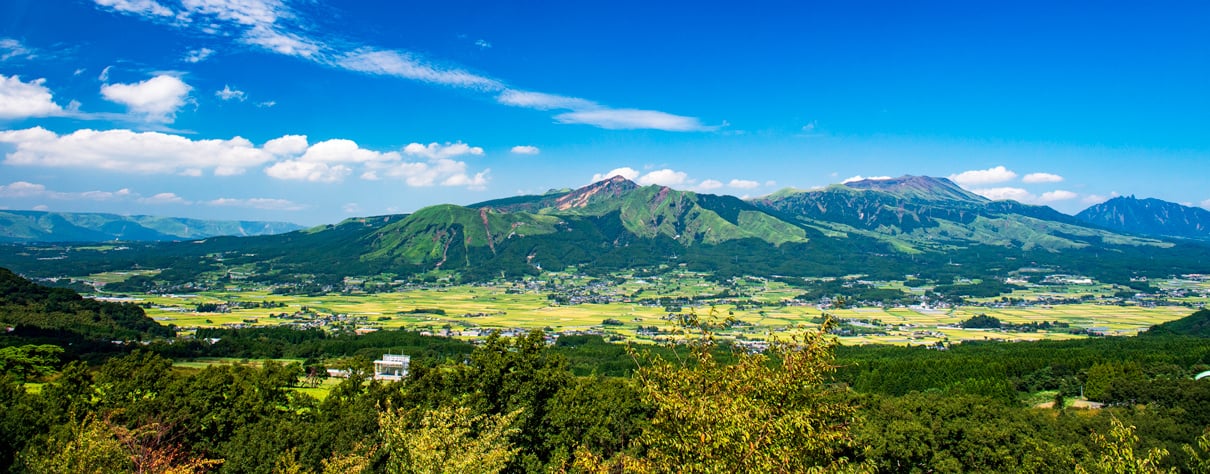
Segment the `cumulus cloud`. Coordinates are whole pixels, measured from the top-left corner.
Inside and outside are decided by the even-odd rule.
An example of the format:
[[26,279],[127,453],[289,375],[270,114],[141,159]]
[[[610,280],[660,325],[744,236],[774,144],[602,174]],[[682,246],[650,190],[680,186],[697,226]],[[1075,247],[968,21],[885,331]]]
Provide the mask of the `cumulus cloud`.
[[1029,184],[1048,183],[1054,183],[1064,181],[1063,177],[1059,175],[1048,173],[1039,172],[1037,173],[1033,173],[1027,174],[1022,178],[1022,182]]
[[261,165],[272,160],[273,156],[240,136],[225,140],[197,140],[156,132],[137,132],[122,129],[102,131],[83,129],[62,136],[40,127],[21,130],[0,131],[0,142],[16,146],[14,150],[5,155],[4,164],[16,165],[109,170],[123,172],[201,175],[201,170],[210,169],[218,176],[242,174],[247,168]]
[[1009,181],[1017,177],[1016,173],[1002,166],[998,166],[984,170],[972,170],[952,175],[948,177],[953,182],[962,186],[975,186],[999,183]]
[[1202,201],[1200,204],[1201,207],[1205,209],[1210,210],[1210,199],[1209,199]]
[[[206,34],[236,38],[239,42],[279,54],[296,57],[318,64],[366,74],[388,76],[451,87],[467,89],[495,95],[498,103],[541,110],[568,110],[555,116],[559,123],[584,124],[609,129],[651,129],[682,132],[715,130],[720,127],[704,126],[698,118],[676,115],[660,111],[609,107],[584,99],[516,89],[499,80],[405,50],[385,49],[344,39],[329,42],[313,36],[314,27],[306,17],[280,0],[184,0],[170,7],[153,0],[93,0],[104,9],[138,16],[157,23],[198,30]],[[474,43],[481,48],[491,47],[490,43],[480,39]],[[203,55],[190,53],[185,60],[204,59]]]
[[1025,189],[1013,187],[996,187],[998,188],[972,189],[971,191],[992,200],[1014,200],[1022,202],[1028,202],[1033,200],[1034,196]]
[[130,84],[107,84],[101,87],[101,95],[108,100],[125,105],[133,113],[141,115],[150,121],[161,122],[170,122],[174,120],[176,112],[186,103],[186,99],[193,88],[177,77],[166,74],[162,74],[141,82]]
[[225,207],[241,207],[265,210],[288,211],[297,211],[305,209],[307,207],[285,199],[267,198],[219,198],[205,202],[206,205]]
[[633,168],[627,167],[623,167],[619,168],[616,168],[608,172],[595,174],[591,177],[591,182],[596,182],[609,179],[615,176],[621,176],[626,179],[633,181],[639,177],[641,173]]
[[291,160],[276,163],[265,169],[265,173],[270,177],[283,180],[297,180],[315,182],[337,182],[342,180],[352,172],[351,168],[343,165],[330,165],[326,163]]
[[1012,200],[1029,204],[1046,204],[1061,201],[1071,200],[1080,196],[1076,193],[1065,190],[1056,190],[1045,192],[1040,195],[1035,195],[1024,189],[1015,187],[997,187],[993,188],[971,189],[971,191],[992,200]]
[[435,159],[450,158],[467,154],[472,155],[480,156],[484,154],[482,147],[472,147],[462,142],[440,144],[433,142],[426,146],[419,143],[411,143],[404,148],[404,153],[413,156],[418,156],[430,159]]
[[1088,205],[1092,205],[1101,203],[1106,201],[1112,198],[1120,196],[1120,194],[1116,192],[1111,192],[1109,196],[1105,196],[1093,194],[1088,195],[1081,199],[1081,202]]
[[0,198],[46,198],[58,200],[77,200],[108,201],[134,198],[139,195],[127,188],[123,188],[116,191],[106,191],[94,190],[79,192],[65,192],[49,190],[45,185],[21,181],[17,181],[6,185],[0,185]]
[[377,162],[367,165],[369,171],[362,175],[362,179],[371,180],[386,178],[401,179],[410,186],[424,187],[436,185],[449,186],[460,186],[476,190],[483,189],[489,181],[490,170],[486,170],[468,176],[466,163],[446,158],[438,158],[420,162],[397,161],[391,162]]
[[229,85],[225,85],[224,89],[215,92],[215,95],[224,101],[238,100],[238,101],[242,102],[246,100],[247,96],[245,92],[235,89],[231,89]]
[[33,197],[43,196],[47,192],[44,185],[22,181],[18,181],[5,185],[0,185],[0,197],[18,198]]
[[276,139],[270,140],[264,144],[263,149],[268,152],[277,156],[300,155],[306,151],[308,147],[307,137],[304,135],[286,135]]
[[174,204],[187,205],[191,204],[191,202],[171,192],[165,192],[163,193],[159,193],[152,196],[138,199],[140,203],[158,205]]
[[53,100],[51,91],[44,84],[46,79],[36,79],[29,82],[23,82],[17,75],[7,76],[0,74],[0,120],[52,116],[64,114],[64,110],[57,104]]
[[727,185],[732,188],[743,189],[751,189],[759,187],[761,183],[752,180],[732,179]]
[[661,169],[646,173],[637,180],[637,183],[644,186],[651,185],[657,185],[671,187],[683,186],[690,183],[688,176],[685,172],[677,171],[670,169]]
[[720,181],[712,179],[706,179],[697,185],[696,189],[702,191],[707,191],[717,189],[722,187],[725,185]]
[[1039,196],[1038,201],[1043,202],[1051,202],[1075,199],[1079,195],[1073,192],[1065,190],[1055,190],[1046,192]]
[[540,149],[538,147],[529,145],[519,145],[514,147],[509,151],[514,154],[529,155],[536,155],[540,153]]
[[860,175],[858,175],[847,178],[840,183],[843,184],[849,184],[849,183],[867,180],[888,180],[893,178],[889,176],[878,176],[864,177]]
[[192,63],[198,63],[207,59],[213,55],[215,51],[204,47],[195,50],[191,50],[187,52],[183,59],[185,62]]

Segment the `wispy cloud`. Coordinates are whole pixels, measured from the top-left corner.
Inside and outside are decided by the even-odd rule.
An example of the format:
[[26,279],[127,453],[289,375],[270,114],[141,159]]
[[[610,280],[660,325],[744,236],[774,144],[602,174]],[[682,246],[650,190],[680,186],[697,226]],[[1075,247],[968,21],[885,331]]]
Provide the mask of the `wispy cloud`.
[[213,55],[215,51],[204,47],[195,50],[191,50],[187,52],[183,59],[185,62],[192,63],[198,63],[207,59]]
[[0,38],[0,62],[7,61],[16,58],[32,58],[36,55],[33,50],[27,47],[20,41],[10,38]]
[[[367,74],[388,76],[491,94],[502,104],[541,110],[562,110],[553,118],[560,123],[589,125],[607,129],[650,129],[680,132],[711,131],[721,127],[703,125],[699,119],[655,110],[610,107],[585,99],[517,89],[498,79],[453,65],[446,65],[410,51],[380,48],[343,38],[329,40],[312,35],[306,19],[279,0],[185,0],[171,5],[153,0],[93,0],[102,8],[152,21],[220,36],[231,36],[241,43],[278,54],[295,57],[322,65]],[[482,48],[490,47],[490,43],[480,40],[475,43]],[[187,55],[186,60],[197,57],[201,60],[204,56]]]
[[244,91],[233,89],[227,84],[223,89],[215,92],[215,95],[224,101],[236,100],[242,102],[247,99],[247,95]]
[[252,208],[254,209],[283,211],[298,211],[306,209],[306,206],[285,199],[269,198],[220,198],[208,201],[204,203],[211,206]]

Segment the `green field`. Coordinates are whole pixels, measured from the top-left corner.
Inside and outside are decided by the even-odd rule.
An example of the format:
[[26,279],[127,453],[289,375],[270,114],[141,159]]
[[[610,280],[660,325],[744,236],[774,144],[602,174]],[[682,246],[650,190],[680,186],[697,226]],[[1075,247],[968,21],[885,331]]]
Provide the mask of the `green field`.
[[[623,339],[642,342],[659,341],[672,335],[637,334],[638,327],[654,327],[671,332],[675,326],[662,306],[629,302],[631,294],[646,298],[687,297],[717,294],[724,289],[701,278],[687,277],[670,283],[629,280],[621,285],[600,286],[599,292],[609,292],[620,301],[605,303],[559,304],[547,297],[547,291],[515,283],[481,286],[454,286],[365,295],[283,296],[261,291],[223,291],[184,295],[138,295],[139,301],[153,305],[147,313],[157,320],[184,328],[279,324],[343,314],[345,323],[362,329],[403,328],[421,331],[450,331],[452,335],[474,338],[492,329],[542,329],[554,332],[593,331]],[[939,309],[896,307],[827,309],[835,319],[861,321],[882,326],[886,334],[842,337],[845,343],[931,344],[940,341],[1069,339],[1083,336],[1064,331],[1010,332],[958,328],[959,322],[979,314],[996,317],[1006,323],[1063,322],[1075,329],[1094,329],[1107,335],[1131,335],[1152,325],[1186,316],[1193,310],[1180,306],[1147,307],[1085,303],[1005,307],[967,306]],[[756,304],[736,305],[709,301],[680,309],[684,313],[733,319],[740,323],[719,331],[721,337],[763,341],[791,329],[810,326],[824,311],[811,305],[784,305],[798,291],[777,283],[743,280],[730,287],[739,298]],[[279,303],[285,307],[236,308],[224,313],[194,311],[198,304],[234,303]],[[585,282],[562,281],[576,286]],[[283,314],[298,315],[282,319]]]

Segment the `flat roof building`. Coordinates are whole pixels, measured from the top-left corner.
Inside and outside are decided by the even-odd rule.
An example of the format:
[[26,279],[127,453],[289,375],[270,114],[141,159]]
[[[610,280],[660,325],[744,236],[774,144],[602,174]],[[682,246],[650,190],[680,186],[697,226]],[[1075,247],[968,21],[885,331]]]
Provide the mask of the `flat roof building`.
[[399,381],[407,376],[410,363],[410,357],[406,355],[399,355],[385,354],[382,359],[374,361],[374,371],[373,380],[380,380]]

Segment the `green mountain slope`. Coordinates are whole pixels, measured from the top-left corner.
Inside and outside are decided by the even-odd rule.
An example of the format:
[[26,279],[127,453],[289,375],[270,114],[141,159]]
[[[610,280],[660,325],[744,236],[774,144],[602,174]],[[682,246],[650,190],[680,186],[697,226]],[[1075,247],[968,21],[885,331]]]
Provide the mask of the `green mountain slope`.
[[170,336],[173,330],[161,325],[145,315],[141,308],[132,304],[107,303],[84,298],[70,289],[45,287],[33,283],[4,268],[0,268],[0,325],[6,328],[3,337],[9,339],[35,338],[66,334],[76,338],[108,341],[113,339],[136,340],[159,336]]
[[901,178],[860,181],[816,190],[800,191],[786,190],[753,201],[754,205],[807,225],[842,235],[857,234],[886,241],[902,251],[946,250],[984,245],[1028,250],[1039,249],[1053,252],[1106,245],[1119,246],[1170,246],[1158,240],[1128,236],[1092,227],[1076,219],[1043,206],[1031,206],[1012,201],[991,201],[962,189],[947,179],[905,175]]
[[735,198],[645,186],[617,177],[573,190],[493,200],[469,206],[445,205],[428,207],[413,214],[369,217],[272,236],[207,238],[203,241],[125,244],[119,249],[42,245],[0,247],[0,264],[39,278],[138,268],[161,270],[158,274],[127,283],[131,292],[153,286],[165,291],[189,291],[192,284],[219,285],[235,279],[292,286],[298,291],[317,293],[345,287],[347,277],[405,278],[433,271],[454,272],[466,281],[519,276],[574,266],[581,272],[600,274],[627,269],[655,271],[681,267],[720,275],[835,276],[862,274],[878,279],[898,279],[909,273],[937,281],[1002,276],[1026,267],[1093,276],[1107,282],[1128,282],[1131,277],[1205,272],[1210,263],[1210,244],[1142,238],[1091,227],[1047,207],[982,199],[942,179],[915,177],[852,183],[811,191],[788,190],[749,202]]
[[85,242],[190,240],[223,235],[250,236],[277,234],[302,229],[298,225],[280,222],[244,221],[219,221],[151,216],[127,216],[99,213],[77,213],[30,211],[0,211],[0,242]]
[[1210,211],[1151,198],[1137,199],[1133,195],[1114,198],[1102,203],[1094,205],[1078,213],[1075,217],[1086,223],[1119,232],[1160,237],[1175,237],[1210,241]]

